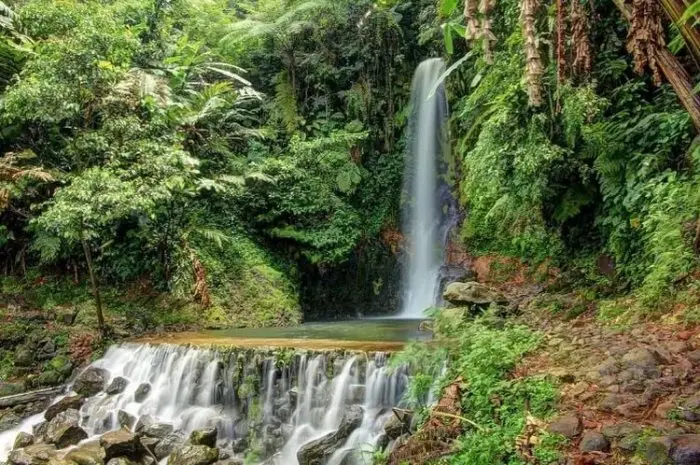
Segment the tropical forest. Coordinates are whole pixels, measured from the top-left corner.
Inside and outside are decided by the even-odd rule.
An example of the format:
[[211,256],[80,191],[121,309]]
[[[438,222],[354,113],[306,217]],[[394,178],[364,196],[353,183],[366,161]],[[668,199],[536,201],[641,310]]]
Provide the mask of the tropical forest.
[[700,465],[700,0],[1,0],[0,5],[0,465]]

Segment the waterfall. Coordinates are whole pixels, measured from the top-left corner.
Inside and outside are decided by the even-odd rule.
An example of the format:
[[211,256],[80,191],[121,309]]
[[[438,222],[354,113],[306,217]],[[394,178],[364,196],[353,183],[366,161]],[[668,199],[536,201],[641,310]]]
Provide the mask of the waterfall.
[[[408,382],[406,368],[389,369],[385,353],[361,353],[250,349],[204,349],[171,345],[125,344],[111,347],[102,359],[95,361],[90,367],[105,369],[110,373],[106,386],[118,379],[127,386],[120,392],[109,394],[103,391],[87,399],[81,409],[81,426],[90,438],[118,428],[126,416],[132,419],[132,425],[147,421],[172,425],[173,433],[184,441],[193,430],[216,426],[218,433],[217,446],[231,456],[242,458],[252,450],[266,464],[297,465],[297,451],[306,443],[337,430],[350,406],[361,407],[362,418],[341,449],[343,455],[359,447],[371,447],[381,436],[383,424],[391,414],[391,407],[398,405]],[[14,429],[0,434],[0,462],[5,461],[18,431],[29,432],[43,420],[43,415],[34,415]],[[364,463],[348,456],[342,464],[351,465]],[[330,458],[329,464],[340,464],[342,458]],[[143,386],[151,386],[143,398],[136,393],[145,391]]]
[[443,221],[438,192],[439,182],[439,164],[442,158],[447,116],[447,105],[443,84],[436,85],[444,70],[444,64],[441,59],[435,58],[426,60],[419,65],[414,75],[411,92],[412,112],[409,130],[410,148],[404,174],[404,190],[403,231],[406,242],[407,260],[404,279],[403,305],[400,316],[407,318],[421,318],[425,309],[434,305],[436,300],[436,291],[446,235],[441,233]]

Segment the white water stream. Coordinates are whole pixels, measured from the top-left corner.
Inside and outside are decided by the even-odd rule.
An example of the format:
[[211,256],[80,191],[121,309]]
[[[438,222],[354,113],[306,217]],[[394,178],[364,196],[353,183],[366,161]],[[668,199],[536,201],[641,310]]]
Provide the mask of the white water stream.
[[[91,437],[119,427],[118,415],[120,410],[138,418],[149,415],[158,422],[172,424],[185,438],[192,430],[217,426],[219,447],[230,450],[236,441],[250,441],[249,431],[256,430],[255,436],[262,439],[257,448],[276,465],[295,465],[297,452],[302,445],[337,429],[349,405],[356,404],[363,406],[363,418],[360,426],[352,432],[345,446],[330,459],[327,465],[350,465],[364,463],[353,455],[342,461],[343,457],[351,452],[370,447],[376,442],[392,406],[398,405],[408,381],[405,369],[389,370],[384,353],[350,355],[330,353],[304,353],[275,355],[271,352],[253,351],[226,352],[169,345],[127,344],[110,348],[102,359],[91,364],[109,371],[111,378],[122,377],[129,381],[123,392],[112,395],[102,392],[88,399],[81,409],[83,427]],[[17,428],[0,434],[0,462],[5,461],[18,431],[31,432],[33,425],[43,421],[43,415],[36,415],[26,420]],[[150,393],[140,402],[135,401],[136,389],[145,384],[151,385]],[[238,450],[241,456],[247,451]]]
[[442,84],[435,87],[445,68],[442,59],[434,58],[422,62],[415,71],[411,90],[412,102],[412,114],[409,130],[410,148],[404,174],[404,190],[403,229],[406,245],[407,259],[404,278],[403,307],[399,316],[405,318],[422,318],[425,310],[435,304],[444,241],[440,234],[441,224],[440,200],[438,196],[438,164],[442,157],[447,107]]

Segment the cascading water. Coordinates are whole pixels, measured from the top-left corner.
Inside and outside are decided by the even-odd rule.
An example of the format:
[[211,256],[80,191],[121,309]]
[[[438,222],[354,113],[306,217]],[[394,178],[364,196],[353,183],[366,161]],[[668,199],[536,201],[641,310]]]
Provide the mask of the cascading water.
[[[103,358],[93,363],[91,368],[108,370],[107,386],[118,380],[125,385],[120,392],[108,394],[109,388],[87,399],[81,409],[81,426],[87,433],[89,439],[128,423],[132,429],[138,425],[153,422],[171,425],[170,441],[181,444],[193,430],[216,426],[218,433],[218,447],[232,456],[241,458],[253,449],[267,464],[296,465],[299,449],[315,439],[334,433],[352,412],[356,413],[355,422],[336,452],[323,460],[327,465],[358,465],[365,462],[354,451],[372,446],[381,437],[383,423],[391,414],[391,407],[398,405],[408,381],[405,368],[388,369],[386,354],[253,350],[211,350],[169,345],[126,344],[110,348]],[[6,460],[18,431],[38,432],[44,415],[34,415],[13,430],[0,434],[0,463]],[[161,453],[156,445],[155,454],[160,461],[170,450]]]
[[404,175],[404,193],[407,197],[404,202],[403,221],[404,236],[407,240],[407,260],[404,279],[403,306],[400,316],[406,318],[422,318],[424,310],[435,304],[439,274],[446,237],[441,228],[443,221],[438,191],[439,183],[439,164],[441,160],[445,143],[445,124],[448,113],[444,87],[438,81],[445,68],[442,59],[434,58],[422,62],[416,70],[412,85],[412,115],[409,129],[410,149]]

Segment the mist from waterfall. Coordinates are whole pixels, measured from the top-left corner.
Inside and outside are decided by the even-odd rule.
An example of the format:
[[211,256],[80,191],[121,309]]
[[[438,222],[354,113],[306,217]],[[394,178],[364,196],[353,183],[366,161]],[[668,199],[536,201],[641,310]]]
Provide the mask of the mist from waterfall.
[[442,217],[438,193],[439,187],[439,164],[442,158],[448,112],[444,86],[436,85],[445,68],[443,61],[437,57],[423,61],[414,72],[411,95],[412,111],[409,130],[410,151],[407,155],[404,178],[403,220],[403,235],[405,240],[406,262],[403,281],[403,303],[400,318],[422,318],[424,310],[435,304],[445,236],[441,229]]

